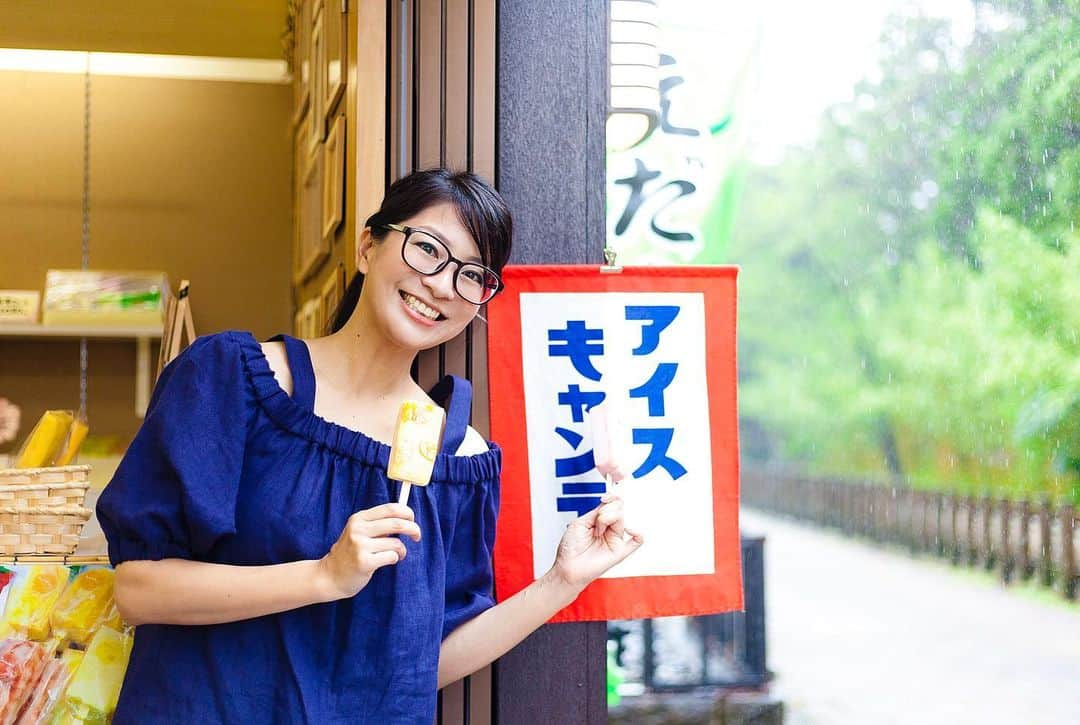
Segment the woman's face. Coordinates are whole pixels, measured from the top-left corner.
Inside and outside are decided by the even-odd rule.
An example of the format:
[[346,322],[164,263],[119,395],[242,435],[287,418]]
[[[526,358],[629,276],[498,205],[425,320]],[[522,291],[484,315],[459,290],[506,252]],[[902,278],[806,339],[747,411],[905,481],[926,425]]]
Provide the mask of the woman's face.
[[[458,265],[451,263],[435,275],[423,275],[409,267],[402,258],[403,233],[391,230],[379,242],[373,238],[369,230],[364,230],[357,252],[357,268],[365,277],[359,304],[376,324],[389,341],[401,347],[417,351],[434,347],[456,337],[477,314],[478,307],[464,300],[455,292],[453,280]],[[481,261],[478,246],[459,219],[456,208],[451,203],[438,203],[399,223],[430,233],[445,243],[454,257],[466,261]]]

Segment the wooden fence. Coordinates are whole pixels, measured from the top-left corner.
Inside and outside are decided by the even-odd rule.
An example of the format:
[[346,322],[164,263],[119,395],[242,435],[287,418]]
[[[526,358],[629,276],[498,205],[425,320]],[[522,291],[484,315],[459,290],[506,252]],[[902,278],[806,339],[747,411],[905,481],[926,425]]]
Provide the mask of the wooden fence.
[[742,501],[747,505],[835,528],[849,535],[906,548],[912,552],[939,556],[956,563],[996,572],[1004,583],[1033,579],[1075,601],[1080,585],[1078,566],[1078,511],[1072,504],[1059,505],[1046,500],[1034,502],[984,496],[913,489],[905,486],[849,481],[744,467],[741,475]]

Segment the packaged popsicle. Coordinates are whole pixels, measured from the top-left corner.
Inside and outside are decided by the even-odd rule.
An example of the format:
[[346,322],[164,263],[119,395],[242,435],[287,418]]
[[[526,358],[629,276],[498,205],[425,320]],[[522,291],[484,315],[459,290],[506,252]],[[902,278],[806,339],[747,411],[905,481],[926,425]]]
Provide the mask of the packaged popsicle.
[[53,635],[63,643],[74,643],[82,647],[87,646],[96,630],[110,614],[110,608],[113,604],[114,574],[113,570],[106,568],[87,568],[77,575],[64,591],[52,611],[51,620]]
[[47,410],[24,442],[16,458],[15,468],[31,468],[51,466],[62,449],[69,435],[74,418],[73,412],[69,410]]
[[2,627],[3,635],[16,634],[33,640],[42,641],[48,638],[50,633],[50,614],[67,584],[70,572],[69,566],[44,564],[28,566],[23,572],[18,572],[6,605]]
[[20,710],[31,694],[47,664],[48,658],[43,647],[38,643],[22,639],[8,638],[0,646],[0,725],[13,725]]
[[35,689],[21,711],[16,721],[16,725],[39,725],[47,721],[71,676],[70,672],[61,659],[49,658]]
[[428,403],[413,401],[404,401],[400,407],[389,458],[388,478],[403,482],[398,503],[406,504],[411,485],[425,486],[430,482],[435,460],[440,449],[442,430],[446,412],[441,407]]
[[115,601],[111,601],[108,610],[102,623],[102,626],[107,626],[117,631],[122,632],[131,629],[130,625],[123,621],[116,606]]
[[63,723],[108,723],[115,710],[133,642],[132,635],[118,632],[104,625],[96,632],[63,697],[54,712],[52,723],[56,725]]
[[59,659],[62,664],[66,667],[69,675],[74,675],[81,663],[85,655],[85,651],[70,648],[63,651]]

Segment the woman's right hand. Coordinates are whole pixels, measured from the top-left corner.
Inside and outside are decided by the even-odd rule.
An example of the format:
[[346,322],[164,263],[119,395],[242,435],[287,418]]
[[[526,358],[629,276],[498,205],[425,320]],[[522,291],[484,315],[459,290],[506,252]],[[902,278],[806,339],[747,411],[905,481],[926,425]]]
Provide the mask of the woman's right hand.
[[388,503],[353,514],[328,554],[319,561],[320,570],[332,600],[347,598],[355,595],[366,586],[375,571],[383,566],[395,564],[406,556],[406,547],[397,534],[408,536],[419,543],[421,536],[419,526],[415,523],[413,511],[406,506],[396,503]]

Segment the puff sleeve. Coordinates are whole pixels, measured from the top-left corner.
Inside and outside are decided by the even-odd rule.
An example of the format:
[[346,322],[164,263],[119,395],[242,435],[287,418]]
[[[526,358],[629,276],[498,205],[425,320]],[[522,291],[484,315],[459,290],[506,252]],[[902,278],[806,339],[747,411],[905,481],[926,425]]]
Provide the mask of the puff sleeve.
[[444,639],[456,628],[494,605],[492,556],[495,542],[496,521],[499,505],[499,483],[497,475],[494,480],[482,481],[471,488],[471,495],[463,497],[447,560],[444,617],[442,635]]
[[146,417],[112,479],[99,498],[96,512],[108,542],[110,560],[114,567],[128,560],[174,558],[205,559],[221,538],[235,532],[235,513],[251,406],[241,349],[226,333],[199,338],[164,370],[153,393]]

